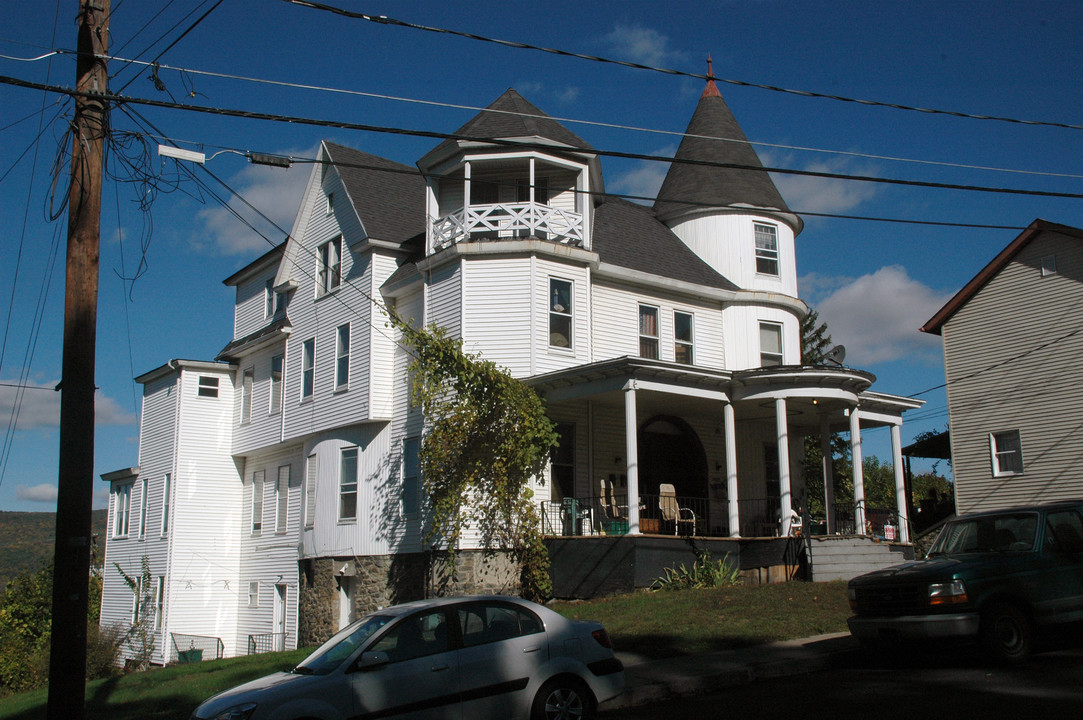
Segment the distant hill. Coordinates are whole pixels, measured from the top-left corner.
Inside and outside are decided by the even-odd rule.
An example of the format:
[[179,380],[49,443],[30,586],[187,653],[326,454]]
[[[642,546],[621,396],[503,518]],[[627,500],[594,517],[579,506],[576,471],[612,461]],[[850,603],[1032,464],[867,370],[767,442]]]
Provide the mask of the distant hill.
[[[52,560],[55,534],[55,512],[20,512],[0,511],[0,588],[5,588],[10,578],[29,570],[36,570],[41,564]],[[92,532],[97,535],[95,555],[92,560],[100,567],[103,556],[107,511],[103,509],[92,512]]]

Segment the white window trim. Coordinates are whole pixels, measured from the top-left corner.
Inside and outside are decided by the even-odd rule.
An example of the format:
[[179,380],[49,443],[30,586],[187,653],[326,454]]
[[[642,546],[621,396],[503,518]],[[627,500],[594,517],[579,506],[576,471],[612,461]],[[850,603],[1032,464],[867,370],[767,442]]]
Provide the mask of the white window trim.
[[252,494],[251,503],[252,515],[250,529],[252,535],[261,535],[264,515],[265,483],[265,470],[257,470],[252,473]]
[[248,608],[259,608],[259,581],[250,581],[248,589]]
[[[552,352],[574,354],[575,350],[575,336],[576,332],[574,311],[576,303],[575,296],[576,288],[574,280],[550,275],[546,298],[546,347]],[[554,315],[561,317],[567,317],[569,321],[569,328],[568,345],[564,347],[552,344],[552,323],[551,319]],[[570,307],[562,311],[557,311],[553,309],[551,298],[554,282],[568,283],[569,287],[569,303]]]
[[164,622],[165,586],[165,576],[157,576],[156,580],[155,597],[155,607],[154,632],[161,632],[163,628]]
[[[403,518],[412,519],[418,517],[420,510],[420,449],[421,439],[417,436],[412,436],[403,439],[402,466],[402,491],[401,510]],[[408,449],[412,443],[416,444],[416,449],[413,454],[416,474],[410,476],[406,475],[406,462],[408,455]],[[413,492],[413,510],[407,509],[407,498],[408,486],[407,481],[412,479]]]
[[304,528],[309,529],[313,528],[315,524],[316,510],[316,498],[318,483],[318,458],[316,454],[312,454],[307,457],[306,478]]
[[[334,368],[335,392],[343,392],[349,389],[350,371],[351,322],[337,327],[335,334],[335,363]],[[345,359],[345,378],[342,377],[342,363]],[[342,342],[345,336],[345,343]]]
[[[270,384],[268,411],[268,415],[275,415],[281,413],[284,394],[284,390],[285,354],[273,356],[271,359]],[[278,378],[275,377],[275,361],[279,360]]]
[[[781,263],[779,247],[779,234],[777,225],[759,222],[753,222],[754,255],[756,274],[764,276],[777,278],[781,277]],[[760,228],[769,229],[774,241],[774,248],[761,248],[756,240],[757,232]],[[760,259],[768,260],[774,262],[775,266],[775,272],[764,272],[759,269],[759,263]]]
[[242,370],[241,395],[240,418],[240,424],[245,425],[250,423],[252,419],[252,412],[254,388],[254,367],[249,367]]
[[197,393],[197,397],[202,397],[210,399],[217,399],[219,396],[220,382],[220,378],[216,376],[200,375],[198,378]]
[[[673,330],[674,344],[674,362],[682,362],[677,359],[677,346],[687,346],[689,349],[689,354],[691,358],[689,365],[694,365],[696,360],[695,345],[695,313],[681,310],[674,310]],[[677,337],[677,315],[684,315],[688,317],[690,321],[690,331],[691,339],[687,341],[681,340]]]
[[[1020,431],[1017,428],[1012,430],[999,431],[989,433],[990,457],[994,477],[1010,477],[1023,475],[1025,470],[1022,460],[1022,440]],[[1000,456],[1008,453],[1004,451],[998,451],[996,436],[1009,434],[1010,433],[1015,433],[1018,444],[1018,451],[1013,451],[1013,454],[1017,453],[1019,458],[1019,465],[1022,469],[1018,471],[1012,470],[1001,470]]]
[[[359,487],[358,479],[360,471],[360,456],[359,447],[355,446],[341,447],[339,459],[338,506],[338,521],[342,523],[351,523],[356,522],[358,513]],[[345,458],[348,453],[354,453],[354,475],[352,480],[347,482],[342,472]],[[343,516],[343,498],[350,493],[354,494],[354,513],[350,516]],[[348,489],[351,485],[353,490]]]
[[[315,381],[315,341],[313,337],[302,342],[301,362],[300,387],[300,402],[310,401],[314,397]],[[311,375],[311,387],[308,393],[305,393],[306,375]]]
[[[778,366],[785,365],[785,350],[784,327],[782,323],[760,320],[757,325],[759,350],[759,367],[774,367],[774,365],[764,365],[763,360],[764,354],[769,354],[773,356],[777,355],[779,360]],[[762,330],[766,326],[770,326],[778,329],[779,345],[779,349],[778,353],[765,351],[762,346]]]
[[112,538],[127,538],[130,530],[130,507],[132,487],[134,483],[126,483],[117,486],[113,494],[114,515],[113,519]]
[[162,510],[161,529],[160,533],[162,537],[166,537],[169,531],[170,525],[172,482],[171,473],[165,473],[163,481],[163,491]]
[[264,301],[265,319],[269,319],[275,314],[276,308],[276,294],[274,290],[274,278],[269,278],[265,281],[264,292]]
[[279,467],[275,488],[275,500],[276,506],[275,529],[276,534],[284,534],[287,529],[289,509],[289,488],[290,472],[291,466],[287,464]]
[[341,235],[317,247],[316,268],[315,297],[318,299],[336,291],[342,285],[342,258],[344,244]]
[[[639,347],[637,347],[637,356],[646,359],[659,359],[661,356],[660,333],[660,322],[661,318],[660,307],[643,303],[639,303],[637,309],[637,335]],[[653,311],[655,324],[655,333],[653,336],[642,332],[642,319],[644,310]],[[655,352],[653,358],[642,354],[642,343],[644,339],[654,342]]]

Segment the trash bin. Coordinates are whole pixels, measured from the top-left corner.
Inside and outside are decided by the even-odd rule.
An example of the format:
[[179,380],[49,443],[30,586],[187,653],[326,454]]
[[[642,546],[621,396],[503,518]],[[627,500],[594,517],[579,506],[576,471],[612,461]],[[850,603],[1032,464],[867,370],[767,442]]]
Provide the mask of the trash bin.
[[193,649],[195,648],[184,651],[178,651],[178,662],[182,664],[189,663],[201,662],[203,649]]
[[562,500],[562,535],[567,536],[578,535],[578,501],[574,498],[567,497]]

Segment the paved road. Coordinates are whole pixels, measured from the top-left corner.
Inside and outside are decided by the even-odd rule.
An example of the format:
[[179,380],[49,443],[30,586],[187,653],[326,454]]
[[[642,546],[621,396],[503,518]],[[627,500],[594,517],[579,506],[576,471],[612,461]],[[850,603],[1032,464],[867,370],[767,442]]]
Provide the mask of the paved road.
[[1009,718],[1019,720],[1034,718],[1083,718],[1083,649],[1065,649],[1034,656],[1026,665],[1008,669],[989,663],[974,653],[954,651],[892,658],[854,651],[835,656],[831,670],[755,682],[713,694],[600,713],[603,719],[641,720],[664,718],[787,720],[836,720],[855,717],[870,720],[897,718]]

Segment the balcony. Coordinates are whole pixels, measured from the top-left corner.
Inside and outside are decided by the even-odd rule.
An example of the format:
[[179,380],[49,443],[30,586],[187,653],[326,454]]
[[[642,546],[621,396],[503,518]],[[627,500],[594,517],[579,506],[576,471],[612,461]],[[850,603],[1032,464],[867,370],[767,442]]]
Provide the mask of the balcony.
[[463,241],[490,240],[532,237],[578,246],[583,244],[584,238],[583,215],[539,203],[520,202],[516,203],[473,204],[451,214],[434,220],[432,224],[432,236],[433,250],[437,251]]

